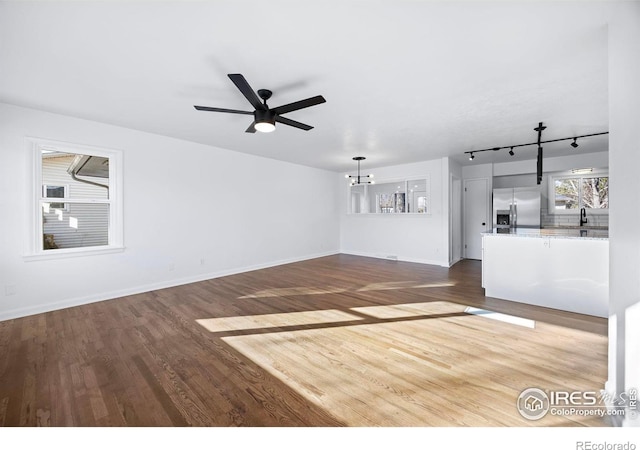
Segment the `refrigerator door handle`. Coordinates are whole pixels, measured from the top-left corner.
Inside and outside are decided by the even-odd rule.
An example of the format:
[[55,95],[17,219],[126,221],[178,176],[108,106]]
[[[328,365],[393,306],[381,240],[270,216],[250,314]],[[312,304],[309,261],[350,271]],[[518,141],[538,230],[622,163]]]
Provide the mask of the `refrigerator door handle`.
[[512,205],[513,211],[513,226],[516,227],[517,227],[517,203],[514,202],[513,207]]

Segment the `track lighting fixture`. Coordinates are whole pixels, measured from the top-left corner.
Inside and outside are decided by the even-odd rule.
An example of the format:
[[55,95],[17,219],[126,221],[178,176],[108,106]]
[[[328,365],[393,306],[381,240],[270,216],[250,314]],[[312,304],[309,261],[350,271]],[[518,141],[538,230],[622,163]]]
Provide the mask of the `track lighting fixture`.
[[[495,151],[503,149],[509,149],[509,155],[514,156],[513,149],[517,147],[533,146],[534,145],[540,147],[540,144],[556,142],[570,140],[574,140],[570,145],[574,148],[578,147],[577,139],[601,135],[609,134],[609,132],[603,132],[599,133],[596,133],[571,137],[556,139],[542,141],[540,135],[537,142],[532,142],[523,144],[513,145],[501,147],[494,147],[476,150],[469,151],[463,152],[469,155],[469,160],[473,160],[476,152]],[[540,125],[533,130],[537,131],[539,135],[546,127]]]
[[363,181],[360,179],[371,179],[375,176],[373,174],[365,175],[361,176],[360,171],[360,161],[367,159],[362,156],[352,157],[353,160],[357,161],[357,175],[345,175],[345,178],[351,179],[351,186],[363,184],[375,184],[374,180],[367,181]]
[[463,152],[469,155],[469,159],[470,161],[474,160],[474,152],[494,151],[498,151],[502,149],[509,148],[509,155],[514,156],[513,148],[520,147],[537,145],[538,149],[537,156],[537,165],[536,169],[537,175],[537,184],[541,184],[543,173],[543,148],[541,144],[570,140],[574,140],[570,145],[574,148],[578,148],[577,139],[580,138],[584,138],[594,136],[609,134],[609,132],[603,132],[558,139],[547,140],[543,141],[542,138],[542,131],[547,128],[541,121],[538,126],[533,130],[537,132],[537,141],[528,143],[502,147],[495,147]]

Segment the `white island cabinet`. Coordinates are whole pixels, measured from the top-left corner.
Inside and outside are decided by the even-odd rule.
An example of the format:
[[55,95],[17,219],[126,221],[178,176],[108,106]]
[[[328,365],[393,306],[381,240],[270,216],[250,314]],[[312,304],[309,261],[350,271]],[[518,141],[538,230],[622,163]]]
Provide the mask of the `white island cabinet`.
[[601,317],[608,317],[609,289],[609,244],[607,231],[567,229],[560,230],[548,229],[507,229],[488,232],[483,235],[482,282],[486,296]]

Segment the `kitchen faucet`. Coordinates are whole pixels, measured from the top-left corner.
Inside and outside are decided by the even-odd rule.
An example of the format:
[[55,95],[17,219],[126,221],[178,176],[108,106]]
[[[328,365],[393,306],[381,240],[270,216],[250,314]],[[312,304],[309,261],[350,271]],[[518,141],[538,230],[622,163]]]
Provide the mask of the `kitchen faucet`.
[[586,215],[586,210],[585,208],[581,208],[580,215],[580,225],[581,227],[587,223],[588,221]]

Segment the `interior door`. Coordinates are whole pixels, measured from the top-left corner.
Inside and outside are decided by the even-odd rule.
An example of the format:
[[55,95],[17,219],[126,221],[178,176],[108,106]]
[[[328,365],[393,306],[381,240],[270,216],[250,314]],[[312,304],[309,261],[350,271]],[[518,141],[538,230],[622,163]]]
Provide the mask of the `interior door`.
[[482,237],[481,233],[489,229],[489,224],[487,220],[488,202],[488,180],[484,178],[482,179],[475,179],[465,180],[464,185],[464,258],[482,260]]

